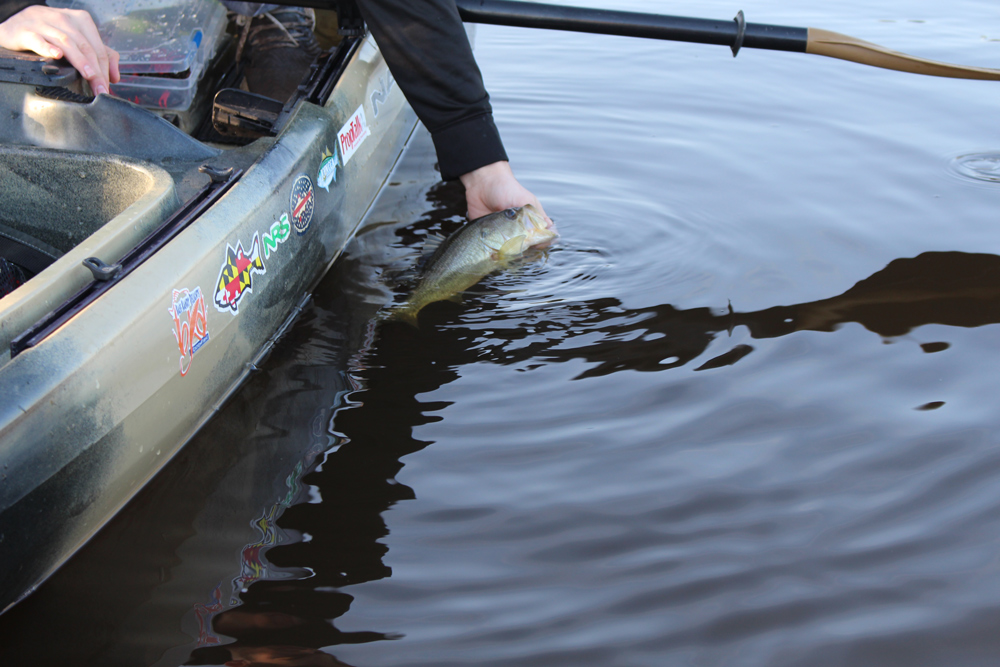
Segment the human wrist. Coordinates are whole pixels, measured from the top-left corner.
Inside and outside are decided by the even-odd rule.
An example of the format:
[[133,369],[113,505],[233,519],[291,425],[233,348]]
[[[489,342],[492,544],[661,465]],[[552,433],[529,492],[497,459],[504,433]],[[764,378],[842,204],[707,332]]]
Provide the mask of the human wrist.
[[459,178],[467,190],[482,186],[488,182],[513,176],[512,171],[507,161],[504,160],[491,163],[478,168],[461,175]]

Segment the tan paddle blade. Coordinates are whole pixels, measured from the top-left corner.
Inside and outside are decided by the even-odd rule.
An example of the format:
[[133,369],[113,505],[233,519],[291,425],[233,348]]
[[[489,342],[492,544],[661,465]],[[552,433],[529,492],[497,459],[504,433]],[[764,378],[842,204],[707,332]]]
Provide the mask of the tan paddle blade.
[[815,28],[808,28],[806,52],[846,60],[877,67],[932,76],[973,79],[1000,80],[1000,70],[995,69],[956,65],[919,58],[887,49],[881,46],[839,33]]

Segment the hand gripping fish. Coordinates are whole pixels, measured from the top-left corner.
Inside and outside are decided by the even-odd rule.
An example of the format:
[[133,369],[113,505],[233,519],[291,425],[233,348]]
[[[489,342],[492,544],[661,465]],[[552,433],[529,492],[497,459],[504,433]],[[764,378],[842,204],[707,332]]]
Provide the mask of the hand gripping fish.
[[429,303],[450,298],[472,286],[494,270],[504,267],[509,261],[520,256],[530,247],[547,244],[558,236],[553,224],[547,220],[530,204],[520,208],[513,208],[482,217],[470,222],[445,239],[429,258],[420,281],[408,300],[389,314],[390,318],[402,320],[416,326],[418,312]]

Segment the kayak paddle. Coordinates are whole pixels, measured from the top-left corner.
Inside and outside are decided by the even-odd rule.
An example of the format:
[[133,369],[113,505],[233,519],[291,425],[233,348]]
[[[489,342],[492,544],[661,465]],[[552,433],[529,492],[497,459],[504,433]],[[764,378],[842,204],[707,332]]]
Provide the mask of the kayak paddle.
[[878,45],[835,32],[813,28],[797,28],[745,22],[742,10],[733,20],[715,20],[600,9],[595,9],[506,0],[456,0],[460,15],[465,22],[571,31],[723,45],[731,47],[734,57],[744,47],[816,54],[887,69],[941,77],[1000,80],[1000,70],[958,65],[928,60],[890,50]]
[[[735,56],[742,47],[815,54],[893,70],[942,77],[991,80],[1000,80],[1000,70],[938,62],[894,51],[869,42],[828,30],[747,23],[741,9],[733,20],[717,20],[612,10],[553,5],[515,0],[455,0],[459,13],[464,22],[625,36],[729,46]],[[354,22],[360,21],[350,0],[269,0],[273,4],[349,11]],[[350,33],[360,32],[358,24],[349,29]]]

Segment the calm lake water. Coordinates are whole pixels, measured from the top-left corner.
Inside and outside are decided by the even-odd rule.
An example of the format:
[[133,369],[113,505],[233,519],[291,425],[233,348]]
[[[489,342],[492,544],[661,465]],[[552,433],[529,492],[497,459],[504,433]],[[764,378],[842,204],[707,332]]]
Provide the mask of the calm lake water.
[[[476,49],[516,173],[541,199],[563,236],[547,253],[479,283],[460,303],[435,303],[422,313],[420,329],[376,320],[379,309],[407,294],[407,275],[427,234],[457,229],[464,210],[461,188],[438,183],[429,138],[419,131],[362,231],[317,291],[307,311],[257,375],[118,518],[35,595],[0,620],[0,663],[93,665],[272,664],[378,666],[995,665],[1000,658],[1000,128],[1000,83],[921,78],[808,55],[745,50],[734,60],[727,48],[481,26]],[[989,0],[800,3],[787,0],[669,2],[629,0],[619,8],[723,19],[743,8],[748,21],[828,28],[921,56],[965,64],[1000,67],[1000,18]]]

